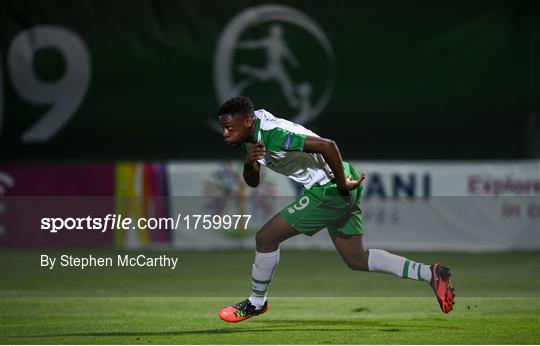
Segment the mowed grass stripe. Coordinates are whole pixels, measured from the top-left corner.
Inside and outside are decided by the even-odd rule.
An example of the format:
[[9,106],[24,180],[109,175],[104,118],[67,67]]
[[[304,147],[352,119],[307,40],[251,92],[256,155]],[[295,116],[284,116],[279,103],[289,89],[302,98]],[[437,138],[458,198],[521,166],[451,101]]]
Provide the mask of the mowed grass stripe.
[[458,343],[481,344],[540,344],[539,328],[539,303],[537,298],[460,298],[452,314],[446,315],[442,314],[433,298],[407,298],[377,297],[350,298],[312,297],[273,298],[268,313],[238,324],[228,324],[217,318],[217,309],[235,301],[236,297],[222,298],[207,297],[170,298],[3,298],[1,302],[2,320],[0,336],[1,343],[24,344],[136,344],[140,343],[195,344],[292,344],[296,343],[319,344],[385,344],[392,343],[415,344],[449,344]]

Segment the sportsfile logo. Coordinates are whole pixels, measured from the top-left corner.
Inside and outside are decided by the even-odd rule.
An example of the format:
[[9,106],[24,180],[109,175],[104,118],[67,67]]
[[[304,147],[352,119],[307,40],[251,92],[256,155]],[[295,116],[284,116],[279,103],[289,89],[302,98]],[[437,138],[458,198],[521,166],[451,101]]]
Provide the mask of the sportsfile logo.
[[108,214],[104,218],[87,216],[88,217],[71,217],[63,218],[55,217],[51,218],[47,217],[41,218],[41,230],[48,231],[51,233],[58,233],[58,231],[69,230],[98,230],[102,232],[115,229],[122,230],[132,229],[132,218],[122,217],[122,215]]
[[185,230],[231,230],[246,229],[251,219],[251,214],[185,214],[177,213],[176,218],[170,217],[163,217],[137,218],[125,217],[120,214],[107,214],[104,218],[91,216],[83,217],[51,218],[47,217],[41,218],[41,230],[57,233],[64,230],[96,230],[103,233],[109,230],[133,230],[137,229],[142,230],[176,230],[180,229]]

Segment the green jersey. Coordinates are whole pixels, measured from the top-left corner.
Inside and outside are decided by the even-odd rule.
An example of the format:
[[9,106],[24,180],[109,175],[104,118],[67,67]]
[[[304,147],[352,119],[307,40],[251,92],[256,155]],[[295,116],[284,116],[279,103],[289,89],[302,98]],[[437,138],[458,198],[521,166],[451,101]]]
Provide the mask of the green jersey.
[[[302,126],[287,120],[275,117],[275,116],[263,109],[255,111],[256,120],[254,136],[255,142],[261,141],[266,150],[266,156],[257,162],[271,169],[276,172],[287,176],[297,182],[303,184],[305,188],[324,185],[332,180],[334,176],[331,170],[321,154],[309,153],[303,152],[306,136],[320,137],[318,135]],[[243,147],[247,151],[252,144],[247,142]]]

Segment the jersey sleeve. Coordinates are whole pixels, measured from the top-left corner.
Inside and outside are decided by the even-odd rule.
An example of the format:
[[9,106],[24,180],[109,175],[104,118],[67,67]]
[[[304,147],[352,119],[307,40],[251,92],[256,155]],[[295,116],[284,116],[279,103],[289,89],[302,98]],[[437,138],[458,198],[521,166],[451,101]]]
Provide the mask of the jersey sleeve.
[[276,128],[269,131],[267,138],[266,145],[266,149],[274,151],[280,151],[284,150],[289,151],[303,151],[304,145],[306,139],[306,135],[302,134],[295,133],[281,128]]

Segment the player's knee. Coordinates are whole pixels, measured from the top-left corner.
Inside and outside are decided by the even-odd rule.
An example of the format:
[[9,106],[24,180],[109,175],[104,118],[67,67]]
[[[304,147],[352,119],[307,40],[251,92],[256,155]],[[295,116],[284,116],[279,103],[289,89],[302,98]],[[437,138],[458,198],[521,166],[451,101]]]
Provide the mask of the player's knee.
[[266,233],[261,230],[257,232],[255,237],[256,245],[258,251],[272,249],[278,245],[275,241],[272,241],[272,239],[268,237]]
[[368,266],[363,263],[348,263],[346,264],[350,267],[349,268],[355,271],[368,271]]
[[255,236],[255,239],[257,247],[264,245],[265,238],[261,231],[258,231]]
[[353,259],[344,259],[344,261],[350,269],[357,271],[367,271],[369,270],[368,265],[367,258],[355,258]]

